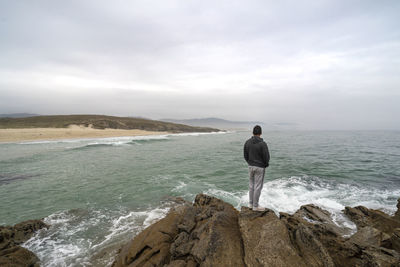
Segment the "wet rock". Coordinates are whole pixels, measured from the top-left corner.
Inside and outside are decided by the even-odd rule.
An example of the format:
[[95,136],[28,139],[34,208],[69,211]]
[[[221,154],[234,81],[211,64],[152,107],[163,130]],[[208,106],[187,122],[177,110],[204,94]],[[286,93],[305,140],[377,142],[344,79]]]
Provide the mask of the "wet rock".
[[398,200],[397,206],[397,210],[394,216],[394,220],[395,219],[400,221],[400,197]]
[[181,221],[181,217],[185,211],[185,206],[174,208],[166,217],[150,226],[136,236],[134,240],[124,247],[122,249],[112,266],[118,267],[119,266],[162,266],[170,261],[170,246],[178,232],[178,225]]
[[325,228],[326,227],[328,231],[333,232],[340,236],[347,235],[351,233],[351,229],[349,228],[339,227],[333,220],[330,213],[328,211],[324,210],[319,207],[312,204],[307,204],[309,205],[304,205],[300,207],[300,209],[293,215],[299,219],[303,219],[310,223],[317,224],[323,224]]
[[0,266],[15,267],[20,267],[24,266],[29,267],[38,267],[40,266],[40,262],[36,255],[32,252],[20,246],[13,246],[6,249],[1,250],[0,253]]
[[186,203],[170,212],[166,217],[146,229],[120,251],[113,266],[167,266],[171,267],[190,266],[289,266],[298,267],[305,266],[400,266],[400,229],[396,215],[390,216],[382,212],[368,209],[364,207],[346,208],[345,213],[355,222],[358,227],[357,233],[350,237],[345,237],[349,229],[344,229],[335,224],[331,217],[330,213],[314,205],[305,205],[292,215],[280,212],[279,217],[270,209],[262,212],[252,211],[246,207],[242,207],[240,213],[230,205],[216,198],[201,194],[196,196],[193,204]]
[[387,246],[384,246],[390,248],[394,250],[395,250],[400,253],[400,228],[396,228],[393,232],[393,233],[389,240],[386,242]]
[[308,266],[306,264],[297,252],[290,239],[288,230],[283,222],[277,217],[273,211],[268,209],[262,212],[255,212],[245,207],[242,207],[239,217],[239,222],[245,253],[245,262],[247,266]]
[[25,266],[36,267],[40,265],[39,260],[35,254],[19,245],[28,240],[34,233],[40,229],[50,227],[41,220],[30,220],[11,226],[0,226],[0,266]]
[[362,250],[362,254],[360,256],[361,264],[358,265],[361,266],[378,266],[399,267],[400,265],[400,258],[399,253],[395,252],[397,251],[387,249],[382,247],[368,247]]
[[238,211],[234,209],[231,205],[220,200],[206,195],[201,194],[196,197],[195,201],[192,206],[186,204],[170,211],[166,217],[146,229],[134,238],[132,242],[122,248],[113,265],[114,266],[213,266],[244,266],[243,259],[243,251],[238,222]]
[[355,244],[366,247],[369,246],[381,246],[385,243],[387,243],[387,242],[390,237],[389,235],[383,232],[382,232],[375,228],[370,226],[366,226],[359,229],[358,230],[354,235],[350,237],[349,241]]
[[[322,224],[311,223],[295,214],[296,215],[281,214],[281,219],[285,224],[288,230],[291,241],[293,245],[297,250],[303,261],[302,265],[311,266],[335,266],[333,260],[324,243],[336,243],[339,236],[335,232],[327,231]],[[294,264],[289,266],[295,266]]]
[[359,229],[366,226],[370,226],[375,228],[387,234],[391,235],[396,228],[400,228],[400,220],[395,219],[398,217],[388,215],[381,211],[377,210],[369,209],[362,206],[358,206],[354,208],[349,207],[345,207],[344,213],[356,224]]

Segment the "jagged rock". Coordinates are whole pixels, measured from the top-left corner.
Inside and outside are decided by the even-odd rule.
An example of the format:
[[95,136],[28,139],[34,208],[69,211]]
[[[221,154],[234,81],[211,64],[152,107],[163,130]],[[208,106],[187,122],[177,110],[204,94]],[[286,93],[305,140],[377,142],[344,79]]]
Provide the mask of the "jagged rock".
[[[323,229],[324,225],[311,223],[296,214],[292,216],[288,214],[281,213],[280,217],[287,227],[292,244],[297,250],[302,259],[306,264],[306,266],[335,266],[333,260],[323,242],[328,243],[336,243],[338,236],[335,232],[326,231],[326,229]],[[328,235],[322,237],[321,233]]]
[[375,228],[370,226],[366,226],[359,229],[358,230],[354,235],[350,237],[349,241],[355,244],[366,247],[369,246],[381,246],[386,242],[387,242],[390,237],[389,235],[383,232],[382,232]]
[[299,255],[290,240],[288,230],[285,225],[276,215],[273,211],[268,209],[263,212],[255,212],[245,207],[242,207],[239,217],[239,222],[245,253],[245,262],[247,266],[308,266]]
[[[356,224],[359,229],[366,226],[371,226],[387,234],[391,235],[396,228],[400,228],[400,220],[397,220],[395,216],[388,215],[381,211],[377,210],[369,209],[362,206],[358,206],[354,208],[349,207],[345,207],[344,213]],[[398,210],[396,214],[398,214]]]
[[400,228],[396,228],[393,232],[392,236],[390,237],[389,242],[387,242],[388,245],[384,246],[390,248],[394,250],[395,250],[400,253]]
[[0,253],[0,266],[15,267],[20,267],[24,266],[29,267],[39,267],[40,265],[39,259],[37,257],[34,253],[20,246],[12,246],[12,247],[5,249],[1,250]]
[[36,267],[40,265],[39,260],[34,253],[18,245],[28,240],[37,230],[50,227],[41,220],[31,220],[23,222],[19,223],[13,226],[0,226],[0,266],[7,266],[12,267],[23,266]]
[[304,219],[308,222],[315,224],[322,224],[331,232],[335,232],[336,234],[341,236],[350,234],[351,233],[351,229],[347,228],[339,227],[333,220],[330,213],[328,211],[324,210],[319,207],[312,204],[307,204],[309,205],[305,205],[301,206],[299,210],[295,212],[294,216],[300,218]]
[[173,202],[173,203],[182,205],[183,204],[191,204],[191,203],[181,197],[169,196],[165,197],[165,199],[166,201]]
[[362,253],[363,254],[359,255],[362,263],[357,266],[380,266],[395,267],[399,267],[400,265],[400,257],[398,253],[396,251],[387,249],[382,247],[375,247],[371,246],[366,248],[362,250]]
[[231,205],[220,200],[206,195],[201,194],[197,196],[193,205],[185,205],[172,209],[166,217],[146,229],[133,239],[131,243],[121,249],[113,265],[114,267],[125,266],[239,266],[244,266],[243,259],[243,251],[240,233],[238,223],[238,211],[234,209]]
[[329,212],[313,205],[302,206],[295,214],[280,213],[279,217],[271,210],[259,212],[243,207],[240,213],[230,205],[216,198],[200,194],[196,198],[192,206],[185,202],[180,206],[171,210],[166,217],[146,229],[120,251],[113,266],[164,266],[171,267],[192,266],[283,266],[287,267],[316,266],[332,267],[337,266],[400,266],[400,227],[396,227],[400,221],[396,220],[396,215],[392,217],[376,210],[371,210],[364,207],[346,208],[346,213],[358,225],[358,232],[349,238],[344,237],[347,229],[343,230],[333,222]]
[[169,262],[170,255],[169,251],[170,249],[170,245],[175,237],[178,233],[178,225],[186,208],[185,205],[174,209],[163,219],[150,226],[140,233],[131,243],[121,249],[118,257],[112,266],[118,267],[119,266],[162,266]]
[[394,220],[395,219],[400,221],[400,197],[398,200],[397,206],[397,210],[394,216]]
[[298,216],[302,218],[306,218],[310,220],[315,222],[324,223],[328,222],[329,223],[333,223],[331,216],[331,214],[327,211],[320,208],[312,204],[307,204],[309,205],[305,205],[301,206],[299,210],[295,212],[294,216]]

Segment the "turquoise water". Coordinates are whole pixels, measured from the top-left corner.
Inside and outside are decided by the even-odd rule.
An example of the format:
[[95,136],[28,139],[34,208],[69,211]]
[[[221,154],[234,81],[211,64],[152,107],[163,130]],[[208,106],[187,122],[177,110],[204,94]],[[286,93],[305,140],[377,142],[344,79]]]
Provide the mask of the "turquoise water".
[[[42,218],[52,226],[49,230],[40,232],[24,245],[40,257],[44,266],[103,266],[110,263],[117,248],[151,223],[165,215],[170,207],[169,196],[179,196],[191,201],[199,193],[205,193],[219,197],[239,208],[247,203],[247,168],[242,155],[243,144],[250,136],[250,132],[230,132],[226,133],[168,135],[144,137],[132,137],[0,144],[0,224],[14,224],[27,219]],[[340,212],[346,206],[364,205],[371,208],[378,208],[392,214],[400,194],[400,132],[372,131],[368,132],[312,131],[267,132],[262,136],[268,143],[271,154],[270,166],[267,170],[261,204],[276,211],[295,212],[302,204],[314,203],[330,211],[339,225],[354,227]]]

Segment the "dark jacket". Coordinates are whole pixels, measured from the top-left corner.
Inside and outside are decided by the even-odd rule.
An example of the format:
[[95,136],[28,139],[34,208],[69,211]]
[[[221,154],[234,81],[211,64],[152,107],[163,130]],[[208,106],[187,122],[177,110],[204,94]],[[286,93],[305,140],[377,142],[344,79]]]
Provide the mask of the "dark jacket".
[[251,138],[247,140],[244,146],[244,157],[249,166],[255,166],[259,167],[264,168],[268,167],[269,165],[270,156],[267,144],[263,141],[263,139],[257,136],[252,136]]

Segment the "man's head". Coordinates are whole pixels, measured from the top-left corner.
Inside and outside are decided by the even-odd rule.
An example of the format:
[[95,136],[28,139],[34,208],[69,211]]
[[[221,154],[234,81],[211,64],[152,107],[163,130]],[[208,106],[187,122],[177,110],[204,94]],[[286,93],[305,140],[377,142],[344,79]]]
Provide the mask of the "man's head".
[[262,128],[258,125],[256,125],[253,129],[253,135],[258,136],[260,136],[262,133]]

